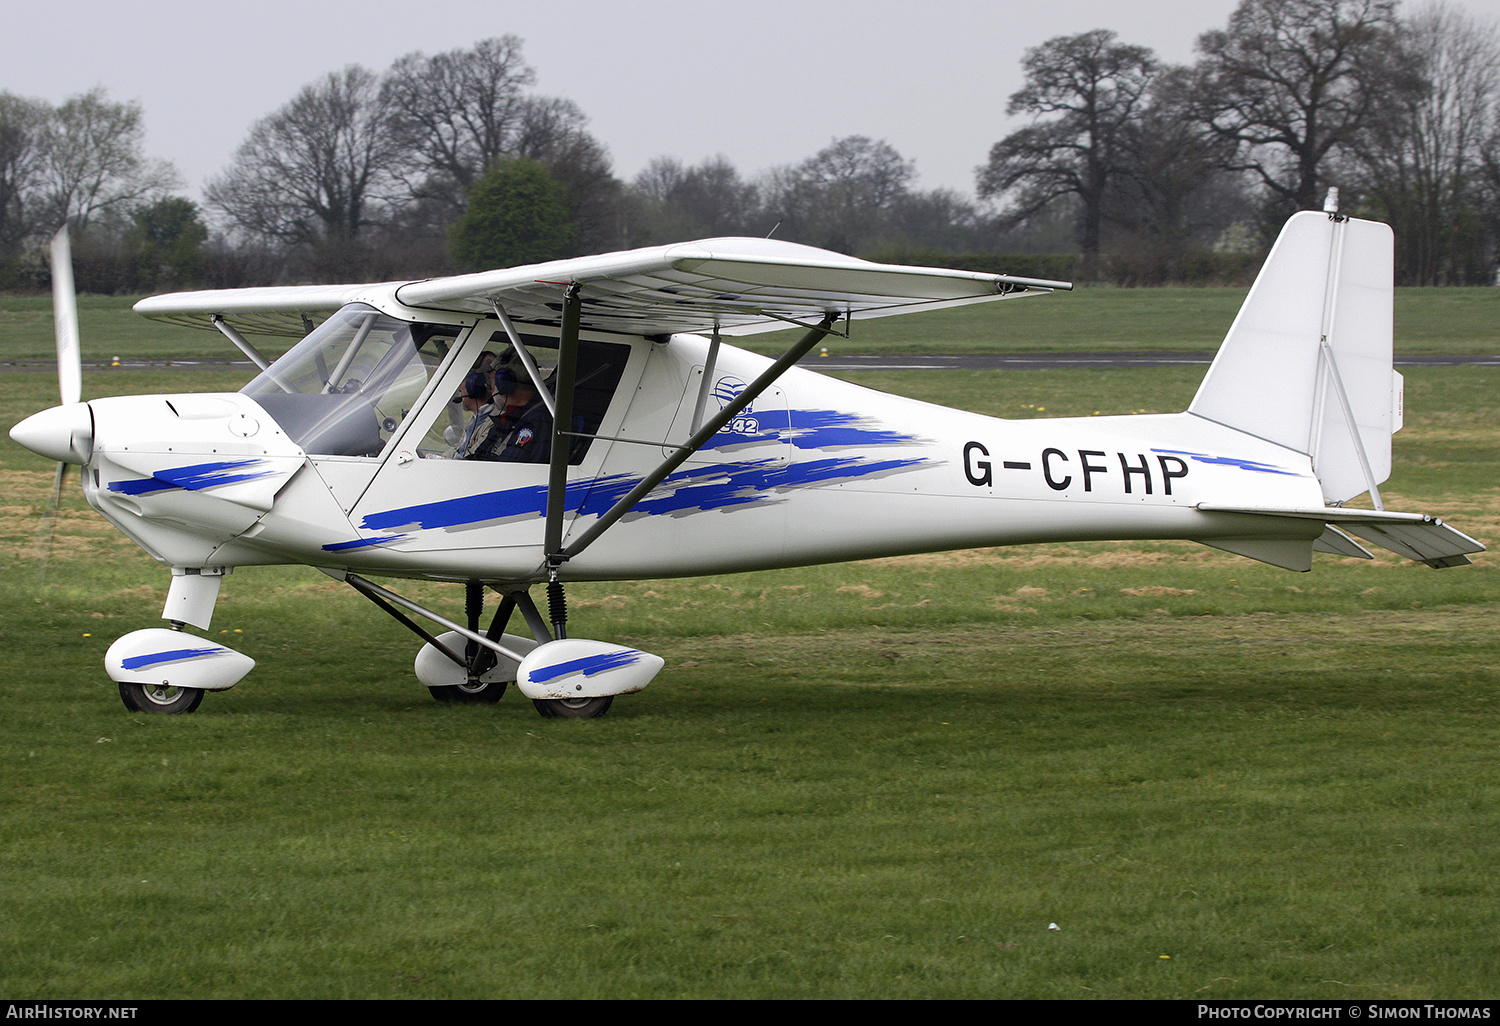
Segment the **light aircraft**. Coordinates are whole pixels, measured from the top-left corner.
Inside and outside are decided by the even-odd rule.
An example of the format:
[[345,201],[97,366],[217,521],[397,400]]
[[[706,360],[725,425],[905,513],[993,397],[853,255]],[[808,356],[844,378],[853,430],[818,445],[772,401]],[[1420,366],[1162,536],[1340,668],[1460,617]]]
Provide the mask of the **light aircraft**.
[[[239,393],[128,396],[80,401],[80,361],[65,234],[54,252],[62,404],[18,423],[10,436],[35,453],[81,469],[87,502],[172,573],[161,627],[131,632],[110,647],[105,665],[130,710],[181,714],[244,678],[254,660],[185,629],[208,630],[223,575],[243,566],[304,563],[350,585],[423,639],[414,673],[439,701],[493,702],[512,681],[544,717],[591,717],[651,683],[664,661],[634,648],[571,636],[563,590],[566,582],[706,575],[962,548],[1091,539],[1186,539],[1293,570],[1310,570],[1314,550],[1370,558],[1359,538],[1436,568],[1465,564],[1482,545],[1431,516],[1384,510],[1378,487],[1390,474],[1390,435],[1401,426],[1402,379],[1392,366],[1392,239],[1389,227],[1328,211],[1296,213],[1285,226],[1187,412],[1011,422],[870,391],[796,366],[823,338],[858,319],[1051,293],[1069,283],[952,270],[883,265],[790,243],[758,239],[713,239],[429,280],[191,292],[142,299],[134,310],[150,318],[216,327],[261,369]],[[454,398],[486,351],[506,361],[547,407],[545,462],[450,459],[470,424]],[[421,606],[370,577],[455,582],[466,591],[461,621]],[[777,360],[751,354],[721,340],[794,325],[806,332]],[[245,334],[284,334],[302,339],[276,361],[267,360]],[[486,588],[500,596],[487,628],[482,621]],[[1344,505],[1368,492],[1373,510]]]

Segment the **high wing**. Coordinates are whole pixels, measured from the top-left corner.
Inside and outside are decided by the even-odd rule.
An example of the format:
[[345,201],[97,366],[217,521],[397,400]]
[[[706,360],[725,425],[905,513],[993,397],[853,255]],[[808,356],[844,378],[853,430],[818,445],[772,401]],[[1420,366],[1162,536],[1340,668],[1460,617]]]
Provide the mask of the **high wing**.
[[312,326],[343,306],[375,290],[389,290],[400,283],[386,284],[290,286],[259,287],[186,292],[158,295],[138,301],[132,310],[151,319],[201,328],[209,327],[212,318],[219,317],[234,329],[258,334],[303,337]]
[[641,335],[715,331],[724,335],[746,335],[819,320],[830,314],[850,319],[880,317],[1072,288],[1071,283],[957,270],[881,264],[803,245],[764,239],[720,238],[419,281],[330,286],[295,286],[180,293],[142,299],[133,309],[150,318],[198,325],[215,316],[234,329],[266,334],[302,335],[310,324],[349,302],[386,300],[407,307],[489,315],[498,303],[517,324],[557,325],[561,320],[564,288],[580,284],[580,328]]

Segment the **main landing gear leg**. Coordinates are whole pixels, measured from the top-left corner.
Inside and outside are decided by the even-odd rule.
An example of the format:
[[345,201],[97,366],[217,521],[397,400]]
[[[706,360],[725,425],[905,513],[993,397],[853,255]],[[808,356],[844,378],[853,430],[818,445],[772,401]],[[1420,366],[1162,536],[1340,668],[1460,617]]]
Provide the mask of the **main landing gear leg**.
[[[543,718],[595,718],[605,715],[612,705],[613,695],[582,698],[533,699],[533,705]],[[567,614],[564,587],[554,566],[550,573],[547,587],[549,610],[554,638],[559,639],[566,638],[566,622]]]
[[[633,693],[646,687],[660,670],[664,660],[652,654],[606,642],[559,637],[566,633],[566,609],[561,583],[549,575],[550,625],[522,585],[508,589],[490,584],[503,598],[487,633],[478,633],[482,604],[482,585],[472,581],[466,588],[466,626],[447,619],[398,594],[345,571],[324,570],[329,575],[345,581],[427,642],[416,658],[416,675],[440,701],[494,701],[505,685],[514,680],[544,718],[589,718],[601,716],[611,707],[614,695]],[[516,610],[520,612],[533,635],[531,639],[503,632]],[[437,637],[402,612],[407,609],[449,629]]]
[[[498,702],[507,689],[510,679],[494,679],[495,675],[490,673],[498,665],[498,658],[493,650],[472,639],[466,639],[463,653],[466,681],[457,684],[429,686],[429,692],[436,701],[470,704]],[[478,634],[483,608],[483,585],[478,581],[468,581],[466,585],[466,615],[469,631]],[[496,612],[494,620],[485,636],[491,640],[498,639],[514,607],[514,601],[507,599]]]

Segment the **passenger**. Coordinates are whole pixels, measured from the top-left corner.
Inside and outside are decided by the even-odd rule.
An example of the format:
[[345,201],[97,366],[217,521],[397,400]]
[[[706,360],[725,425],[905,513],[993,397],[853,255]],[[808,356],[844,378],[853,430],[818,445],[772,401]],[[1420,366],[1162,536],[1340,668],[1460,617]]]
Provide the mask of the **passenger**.
[[460,390],[460,400],[464,410],[470,417],[463,436],[451,457],[457,459],[486,459],[491,457],[474,455],[488,443],[488,448],[493,449],[495,443],[488,441],[495,428],[494,417],[495,410],[490,385],[485,375],[475,372],[466,377]]

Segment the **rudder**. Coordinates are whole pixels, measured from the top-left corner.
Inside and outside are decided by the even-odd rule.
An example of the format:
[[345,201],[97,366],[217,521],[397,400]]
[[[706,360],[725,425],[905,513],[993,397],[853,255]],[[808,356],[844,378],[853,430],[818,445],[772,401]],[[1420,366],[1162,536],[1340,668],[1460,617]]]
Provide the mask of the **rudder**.
[[1401,377],[1392,366],[1393,237],[1388,225],[1307,210],[1293,215],[1281,232],[1189,408],[1188,412],[1309,455],[1328,504],[1336,505],[1367,491],[1380,509],[1378,485],[1390,475],[1390,436],[1400,428]]

